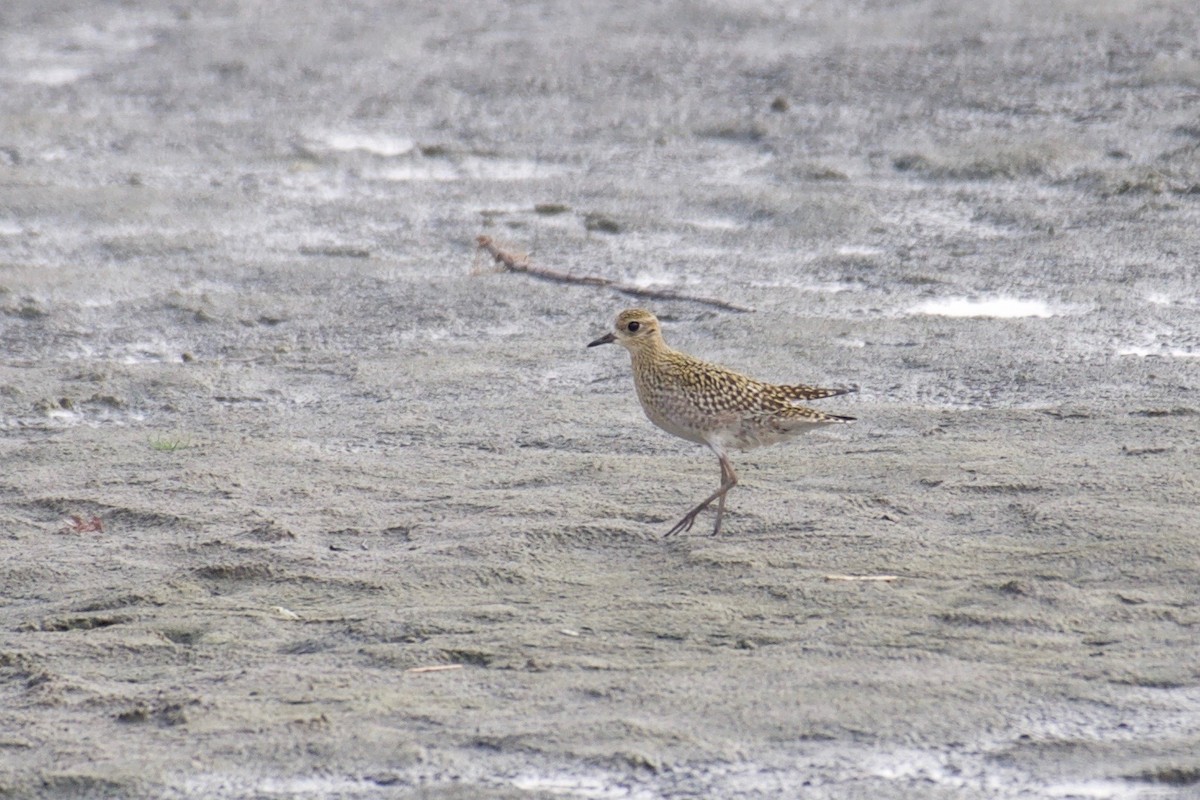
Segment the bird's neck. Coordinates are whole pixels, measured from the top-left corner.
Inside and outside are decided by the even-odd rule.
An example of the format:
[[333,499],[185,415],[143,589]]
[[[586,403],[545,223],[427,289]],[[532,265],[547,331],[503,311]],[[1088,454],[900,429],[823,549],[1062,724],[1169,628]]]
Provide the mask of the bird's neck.
[[635,348],[630,348],[630,354],[634,364],[643,363],[651,364],[659,362],[665,357],[675,352],[661,337],[642,342]]

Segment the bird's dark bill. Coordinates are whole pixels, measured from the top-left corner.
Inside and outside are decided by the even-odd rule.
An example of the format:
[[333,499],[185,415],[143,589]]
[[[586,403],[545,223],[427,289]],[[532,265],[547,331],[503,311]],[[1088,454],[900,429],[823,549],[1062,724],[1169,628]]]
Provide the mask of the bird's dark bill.
[[586,345],[588,347],[592,347],[600,345],[609,344],[615,342],[615,333],[610,332]]

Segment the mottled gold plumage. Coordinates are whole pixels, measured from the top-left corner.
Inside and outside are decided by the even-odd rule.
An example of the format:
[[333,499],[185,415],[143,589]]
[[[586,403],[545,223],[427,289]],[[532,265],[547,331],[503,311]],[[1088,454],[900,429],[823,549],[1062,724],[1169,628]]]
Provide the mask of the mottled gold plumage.
[[854,389],[831,389],[802,385],[777,385],[761,382],[673,349],[663,340],[659,320],[645,309],[627,309],[617,316],[613,331],[591,342],[588,347],[617,342],[631,354],[635,388],[645,413],[654,424],[679,437],[709,446],[720,460],[722,485],[709,497],[690,511],[665,535],[669,536],[690,529],[697,515],[715,501],[719,502],[713,535],[720,531],[727,492],[738,482],[726,452],[730,449],[744,450],[771,444],[800,434],[820,425],[853,421],[852,417],[832,415],[798,404],[805,401],[846,394]]

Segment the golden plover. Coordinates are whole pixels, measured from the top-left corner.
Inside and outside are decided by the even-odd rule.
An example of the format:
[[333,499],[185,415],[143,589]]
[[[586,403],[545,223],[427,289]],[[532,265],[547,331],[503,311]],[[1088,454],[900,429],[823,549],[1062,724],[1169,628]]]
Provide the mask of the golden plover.
[[707,445],[718,456],[721,472],[720,488],[685,515],[665,536],[690,530],[698,514],[715,501],[719,502],[713,536],[720,531],[727,492],[739,481],[726,453],[728,449],[746,450],[788,439],[824,424],[850,422],[855,418],[828,414],[798,404],[802,401],[843,395],[855,389],[830,389],[799,385],[774,385],[754,380],[716,364],[708,363],[669,347],[663,340],[658,319],[645,309],[627,309],[617,316],[614,329],[586,346],[620,343],[631,355],[635,388],[646,415],[655,425],[686,440]]

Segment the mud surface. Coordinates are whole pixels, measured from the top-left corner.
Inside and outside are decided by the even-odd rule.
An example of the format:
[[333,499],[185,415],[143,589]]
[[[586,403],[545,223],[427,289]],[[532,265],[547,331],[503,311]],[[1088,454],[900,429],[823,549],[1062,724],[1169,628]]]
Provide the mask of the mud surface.
[[[1200,32],[1193,2],[569,3],[57,2],[8,0],[0,13],[0,793],[15,797],[776,798],[1183,798],[1200,793]],[[719,480],[712,454],[653,429],[638,409],[622,350],[583,347],[626,305],[653,306],[674,346],[770,380],[861,387],[819,406],[859,422],[733,458],[741,475],[721,537],[660,535]],[[496,273],[471,247],[481,232],[551,268],[709,295],[757,309],[745,315]]]

